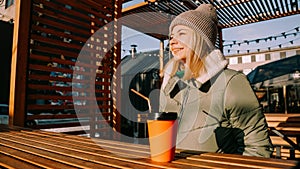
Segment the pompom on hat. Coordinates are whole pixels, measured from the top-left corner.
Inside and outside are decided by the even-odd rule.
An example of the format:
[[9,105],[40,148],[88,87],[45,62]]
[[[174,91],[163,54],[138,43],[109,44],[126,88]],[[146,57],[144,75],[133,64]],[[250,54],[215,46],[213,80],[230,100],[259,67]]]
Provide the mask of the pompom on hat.
[[199,33],[203,36],[203,35],[210,41],[212,45],[215,45],[217,37],[217,28],[218,20],[216,12],[216,9],[210,4],[201,4],[199,7],[194,10],[190,10],[182,13],[175,17],[171,23],[169,29],[170,33],[176,25],[184,25],[194,30]]

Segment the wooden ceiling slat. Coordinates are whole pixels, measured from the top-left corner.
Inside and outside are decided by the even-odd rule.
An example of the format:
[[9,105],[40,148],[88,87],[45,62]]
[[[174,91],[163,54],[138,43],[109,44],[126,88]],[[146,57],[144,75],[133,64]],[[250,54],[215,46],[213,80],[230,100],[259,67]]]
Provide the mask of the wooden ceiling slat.
[[294,10],[295,12],[300,10],[299,7],[298,3],[300,3],[299,1],[295,1],[296,8],[295,6]]
[[269,11],[270,11],[265,3],[267,3],[269,3],[265,1],[265,2],[263,0],[259,0],[259,3],[266,17],[271,17],[271,15]]
[[264,12],[261,8],[260,4],[255,0],[253,2],[258,10],[257,16],[258,14],[259,19],[261,19],[265,17],[265,13]]
[[[178,7],[177,5],[176,7],[176,3],[171,2],[170,5],[170,7],[167,12],[171,14],[172,15],[176,15],[181,12],[179,8]],[[181,8],[180,5],[179,7]]]
[[237,17],[236,16],[232,11],[231,7],[230,9],[229,7],[233,5],[231,3],[224,0],[222,0],[221,3],[222,4],[224,4],[222,5],[226,7],[227,5],[228,7],[223,9],[228,12],[232,17],[230,22],[235,25],[237,25],[235,21],[233,21],[233,19],[237,19],[239,21],[241,20]]
[[[143,12],[143,11],[140,11],[140,9],[145,9],[147,10],[147,6],[148,8],[149,9],[148,5],[149,7],[149,2],[148,1],[144,2],[141,2],[132,6],[122,9],[122,13],[123,15],[126,14],[138,13],[139,11],[142,12]],[[133,9],[135,12],[132,12]],[[145,12],[146,12],[145,10],[144,13]]]
[[288,1],[289,0],[285,0],[286,4],[285,3],[287,11],[288,12],[292,12],[292,0],[289,1],[290,3],[289,5]]
[[[217,8],[217,13],[219,12],[221,15],[218,16],[223,16],[219,18],[227,18],[225,19],[224,20],[225,24],[226,22],[230,23],[230,20],[231,22],[233,16],[232,15],[232,14],[227,11],[229,10],[226,10],[225,9],[224,3],[221,4],[220,1],[216,1],[214,7],[215,5],[216,10]],[[218,10],[218,6],[220,6],[219,9],[221,9],[221,8],[225,10],[223,10]],[[205,3],[208,3],[208,1],[205,1]]]
[[[217,10],[218,15],[220,21],[223,21],[223,24],[227,24],[227,26],[231,26],[229,24],[231,20],[231,16],[230,16],[231,14],[227,12],[229,11],[225,10],[219,10],[217,9],[221,9],[221,7],[226,8],[222,5],[224,4],[220,4],[219,1],[215,1],[215,4],[213,4]],[[220,17],[221,16],[223,17]]]
[[234,12],[238,15],[236,15],[239,19],[241,22],[245,22],[244,18],[246,15],[246,13],[241,9],[243,8],[241,8],[237,5],[233,5],[232,8],[236,11]]
[[254,12],[255,11],[253,16],[257,19],[259,18],[257,17],[260,12],[258,10],[256,6],[253,1],[249,1],[251,2],[249,3],[252,8],[253,10],[254,8]]
[[166,12],[173,15],[177,15],[181,13],[181,12],[186,10],[187,9],[183,8],[184,6],[177,4],[179,3],[175,3],[172,1],[170,2],[166,2],[165,4]]
[[271,3],[273,2],[260,0],[261,4],[263,2],[265,2],[266,5],[269,13],[269,15],[272,19],[274,14],[273,12],[272,14],[272,10],[270,4]]
[[176,9],[177,7],[179,12],[177,13],[181,13],[182,10],[186,10],[188,9],[179,3],[177,3],[174,1],[170,4],[174,4],[172,5],[176,6]]
[[272,7],[272,11],[273,15],[276,15],[277,14],[276,10],[276,6],[274,4],[273,0],[270,0],[270,3]]
[[[229,26],[228,23],[229,22],[226,20],[230,20],[228,18],[220,17],[219,20],[219,25],[220,23],[222,28],[224,26],[222,25],[228,26]],[[219,15],[221,14],[222,16],[223,12],[222,10],[222,12],[218,12],[218,16]],[[225,25],[225,24],[226,24],[227,25]]]
[[[227,16],[231,15],[226,11],[224,10],[217,10],[217,11],[219,18],[220,21],[223,21],[223,23],[226,23],[231,20],[231,18]],[[220,9],[220,7],[217,7],[222,5],[217,1],[215,1],[215,4],[213,4],[216,9]],[[221,16],[223,17],[220,17]]]
[[131,1],[133,0],[122,0],[123,3],[126,3]]
[[170,9],[168,9],[170,14],[173,15],[175,15],[181,12],[180,8],[182,7],[180,6],[176,6],[176,3],[171,2],[170,5]]
[[286,8],[285,10],[285,5],[283,4],[283,0],[278,1],[280,2],[280,5],[283,12],[283,14],[287,13]]
[[248,16],[252,17],[250,18],[256,21],[258,21],[256,17],[256,13],[258,12],[256,12],[254,7],[253,7],[251,2],[248,2],[246,5],[250,12],[251,11],[249,14],[251,14]]
[[[249,10],[248,12],[247,8],[245,8],[245,4],[244,3],[240,3],[239,8],[242,12],[243,14],[243,16],[242,16],[245,23],[248,23],[249,18],[248,20],[247,16],[248,17]],[[250,20],[252,20],[251,17]]]
[[[277,10],[279,15],[282,15],[283,13],[283,9],[281,9],[280,4],[279,6],[278,0],[274,0],[274,1],[276,5],[276,9],[274,10]],[[280,1],[281,1],[282,0],[280,0]]]
[[190,0],[181,0],[182,3],[190,9],[196,9],[197,7],[197,5]]
[[252,16],[253,15],[251,10],[250,12],[249,6],[245,3],[241,3],[242,7],[246,10],[246,15],[247,13],[248,20],[250,20],[250,22],[255,22],[255,21]]
[[[184,5],[178,4],[178,3],[173,1],[169,2],[167,2],[161,1],[163,2],[158,2],[158,5],[155,5],[153,2],[150,6],[149,4],[149,8],[150,8],[154,11],[159,11],[156,9],[160,9],[160,10],[173,15],[177,15],[181,13],[183,11],[187,10]],[[168,6],[169,3],[169,8]]]
[[[228,5],[229,3],[229,7],[226,9],[235,16],[236,20],[234,23],[237,25],[242,24],[244,24],[244,16],[240,15],[241,14],[239,10],[238,12],[238,9],[236,9],[237,4],[235,3],[237,2],[227,2]],[[227,1],[229,0],[225,0]]]
[[299,10],[298,7],[298,2],[300,1],[295,0],[297,1],[290,0],[291,12],[294,12],[295,10]]

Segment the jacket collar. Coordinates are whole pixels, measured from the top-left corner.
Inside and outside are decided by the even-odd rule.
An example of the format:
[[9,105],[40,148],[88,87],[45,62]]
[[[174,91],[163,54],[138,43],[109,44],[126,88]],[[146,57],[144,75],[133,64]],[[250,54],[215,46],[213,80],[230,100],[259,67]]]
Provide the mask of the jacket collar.
[[224,56],[219,49],[215,49],[208,55],[204,58],[202,58],[203,64],[204,65],[201,69],[199,74],[201,75],[197,78],[196,79],[200,86],[209,80],[217,74],[222,70],[227,67],[228,63]]

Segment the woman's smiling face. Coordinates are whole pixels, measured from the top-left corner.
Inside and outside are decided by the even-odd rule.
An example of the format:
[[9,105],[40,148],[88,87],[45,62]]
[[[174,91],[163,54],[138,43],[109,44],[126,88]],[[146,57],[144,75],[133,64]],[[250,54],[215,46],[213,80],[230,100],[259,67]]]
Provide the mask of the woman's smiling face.
[[180,60],[184,62],[186,62],[187,55],[191,49],[191,45],[190,45],[193,40],[193,30],[190,28],[186,26],[182,25],[178,25],[173,28],[173,29],[170,36],[170,49],[173,55],[176,60]]

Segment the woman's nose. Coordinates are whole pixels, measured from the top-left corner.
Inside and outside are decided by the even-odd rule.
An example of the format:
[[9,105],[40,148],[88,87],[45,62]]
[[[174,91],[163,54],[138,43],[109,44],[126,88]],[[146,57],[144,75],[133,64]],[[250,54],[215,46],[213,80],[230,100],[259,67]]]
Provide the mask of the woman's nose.
[[173,37],[173,38],[170,39],[170,45],[172,45],[178,43],[177,39]]

